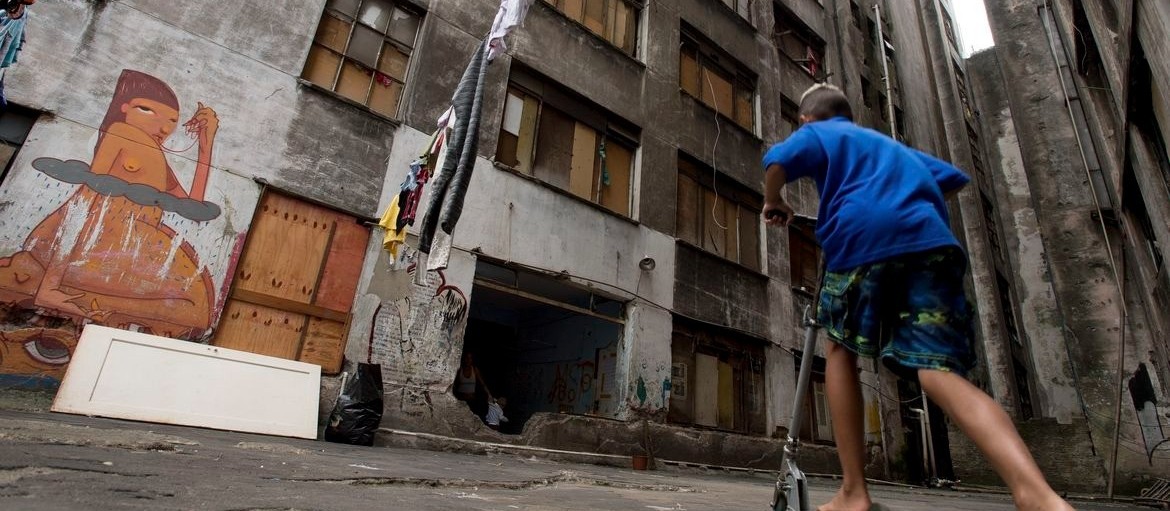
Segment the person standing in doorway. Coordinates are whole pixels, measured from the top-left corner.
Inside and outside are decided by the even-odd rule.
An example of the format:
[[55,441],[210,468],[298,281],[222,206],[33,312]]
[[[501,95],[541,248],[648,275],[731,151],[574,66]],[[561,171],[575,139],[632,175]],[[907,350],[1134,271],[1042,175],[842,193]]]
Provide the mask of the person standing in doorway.
[[832,341],[827,348],[826,382],[833,429],[844,477],[839,493],[819,511],[866,511],[872,506],[864,475],[865,456],[862,399],[857,369],[857,356],[878,357],[898,376],[917,382],[981,450],[1010,489],[1017,509],[1028,511],[1066,511],[1074,509],[1051,489],[1004,409],[963,376],[975,364],[971,310],[963,289],[967,258],[951,231],[944,197],[956,193],[971,179],[953,165],[908,147],[882,133],[854,125],[851,107],[845,94],[834,86],[819,83],[803,94],[799,109],[801,127],[782,143],[773,146],[764,156],[765,201],[762,213],[767,225],[783,227],[793,218],[794,210],[785,201],[781,190],[786,182],[805,177],[815,179],[820,195],[817,236],[827,258],[817,315]]
[[[492,395],[485,382],[470,352],[464,352],[461,359],[461,364],[457,372],[454,388],[454,394],[456,398],[467,403],[470,409],[478,416],[482,417],[486,412],[488,403],[492,401]],[[483,392],[483,399],[479,393],[481,388]]]

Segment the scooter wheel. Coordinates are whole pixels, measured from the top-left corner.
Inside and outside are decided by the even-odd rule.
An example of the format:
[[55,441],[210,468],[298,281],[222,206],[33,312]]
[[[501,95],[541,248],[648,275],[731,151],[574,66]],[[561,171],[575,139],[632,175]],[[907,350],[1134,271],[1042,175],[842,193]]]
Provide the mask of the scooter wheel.
[[773,504],[772,511],[788,511],[788,500],[786,495],[780,495],[775,498],[775,502]]

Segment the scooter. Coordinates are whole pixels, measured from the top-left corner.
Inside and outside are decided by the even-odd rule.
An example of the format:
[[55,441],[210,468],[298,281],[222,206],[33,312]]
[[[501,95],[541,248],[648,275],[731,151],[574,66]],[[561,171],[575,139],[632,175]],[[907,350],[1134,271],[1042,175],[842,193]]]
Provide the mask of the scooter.
[[795,402],[781,461],[781,471],[775,486],[771,510],[776,511],[809,511],[813,508],[809,500],[806,476],[797,465],[797,456],[801,442],[794,436],[799,435],[802,418],[802,414],[811,375],[818,331],[820,327],[813,314],[812,305],[806,305],[803,314],[803,324],[805,328],[805,336],[800,368],[797,383]]

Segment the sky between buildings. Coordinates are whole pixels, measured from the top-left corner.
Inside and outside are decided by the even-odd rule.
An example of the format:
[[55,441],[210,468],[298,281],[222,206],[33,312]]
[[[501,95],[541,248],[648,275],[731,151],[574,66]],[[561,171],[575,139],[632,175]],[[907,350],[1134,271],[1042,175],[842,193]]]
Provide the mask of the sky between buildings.
[[964,56],[968,56],[977,51],[990,47],[994,44],[985,11],[983,0],[952,0],[952,5],[955,11],[955,20],[961,34],[963,48],[961,49]]

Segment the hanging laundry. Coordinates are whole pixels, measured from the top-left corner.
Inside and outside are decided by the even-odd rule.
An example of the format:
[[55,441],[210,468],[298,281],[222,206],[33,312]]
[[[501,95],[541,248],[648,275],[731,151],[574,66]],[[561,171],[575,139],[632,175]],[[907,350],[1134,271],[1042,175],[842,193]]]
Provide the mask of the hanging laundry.
[[383,239],[383,248],[389,252],[393,259],[397,258],[398,250],[405,242],[407,232],[405,228],[399,229],[396,225],[400,211],[399,206],[399,198],[396,194],[391,200],[391,203],[384,213],[378,224],[385,232]]
[[514,27],[521,24],[534,0],[501,0],[501,4],[493,23],[489,38],[489,49],[487,58],[489,62],[506,50],[505,37]]
[[[418,267],[433,270],[447,267],[452,246],[452,234],[460,217],[476,159],[485,80],[489,63],[507,48],[503,39],[515,27],[521,24],[534,0],[502,0],[488,36],[475,51],[453,94],[452,107],[445,112],[439,121],[439,132],[444,138],[447,148],[434,152],[441,155],[430,176],[433,187],[429,202],[426,206],[419,234],[419,256]],[[417,271],[416,281],[425,283],[425,271]]]
[[27,11],[22,9],[17,17],[13,17],[12,11],[7,10],[0,14],[0,69],[7,68],[16,63],[18,54],[22,47],[25,40],[25,27],[30,16]]
[[[478,136],[487,67],[486,63],[487,45],[486,39],[477,49],[463,75],[454,93],[450,133],[447,139],[444,160],[433,180],[433,192],[426,208],[419,236],[420,257],[426,255],[428,269],[446,268],[447,261],[444,255],[449,253],[450,236],[462,212],[463,203],[472,173],[477,152]],[[429,256],[439,232],[443,233],[442,244],[432,260]]]

